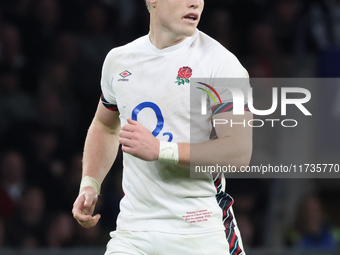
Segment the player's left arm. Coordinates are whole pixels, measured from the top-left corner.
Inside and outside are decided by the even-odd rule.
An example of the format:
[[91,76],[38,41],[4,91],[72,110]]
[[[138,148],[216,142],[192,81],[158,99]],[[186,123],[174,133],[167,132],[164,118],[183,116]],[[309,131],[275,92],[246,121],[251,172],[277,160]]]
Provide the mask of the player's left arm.
[[[216,132],[218,139],[212,140],[198,144],[178,143],[178,154],[179,160],[177,165],[187,168],[189,168],[191,163],[197,165],[225,165],[229,164],[238,167],[248,165],[251,157],[252,149],[252,128],[247,125],[248,121],[252,118],[252,113],[246,111],[244,115],[233,115],[232,112],[219,113],[213,116],[213,119],[225,119],[231,121],[232,118],[233,123],[243,123],[245,124],[225,125],[215,125]],[[158,160],[159,155],[160,141],[152,135],[150,131],[143,127],[140,123],[129,118],[127,124],[125,124],[119,134],[119,142],[123,145],[122,148],[123,151],[146,161],[153,161]]]
[[[178,144],[179,152],[179,160],[178,165],[188,168],[190,167],[190,163],[197,165],[229,165],[239,167],[248,165],[250,161],[252,152],[252,128],[248,125],[248,121],[252,119],[253,115],[251,112],[247,111],[242,115],[234,115],[231,111],[229,112],[219,113],[213,116],[213,119],[229,120],[227,124],[216,124],[215,128],[218,139],[196,144],[180,143]],[[231,119],[234,124],[231,126]]]

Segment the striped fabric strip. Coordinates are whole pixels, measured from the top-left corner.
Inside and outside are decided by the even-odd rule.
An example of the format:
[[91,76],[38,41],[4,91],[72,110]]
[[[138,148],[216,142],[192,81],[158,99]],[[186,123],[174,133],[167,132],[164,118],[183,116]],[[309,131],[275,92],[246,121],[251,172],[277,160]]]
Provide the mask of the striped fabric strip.
[[[212,107],[213,116],[214,115],[220,113],[232,111],[233,109],[233,103],[229,102],[230,103],[223,103],[222,105],[220,104]],[[249,109],[248,104],[245,104],[244,109],[245,111],[249,111]]]
[[210,134],[210,140],[213,140],[218,138],[217,135],[216,131],[214,127],[213,126]]
[[239,244],[239,239],[236,234],[234,230],[234,228],[230,229],[230,232],[228,236],[229,247],[230,255],[240,255],[242,254],[242,250]]
[[223,212],[222,217],[223,224],[225,228],[225,232],[227,240],[228,240],[229,246],[230,255],[238,255],[242,254],[242,250],[240,246],[239,245],[239,240],[234,230],[235,225],[234,224],[234,220],[233,222],[234,217],[230,209],[234,202],[232,197],[224,191],[222,189],[222,180],[223,176],[222,173],[215,173],[217,174],[213,174],[213,180],[217,191],[216,198],[219,205]]
[[221,181],[223,176],[222,173],[217,173],[213,175],[214,181],[215,186],[217,191],[216,198],[219,205],[222,210],[223,214],[223,223],[226,229],[232,227],[233,227],[232,215],[230,211],[230,207],[232,206],[233,202],[233,198],[228,194],[222,190],[222,185]]
[[101,100],[104,106],[108,109],[112,111],[118,111],[118,109],[117,105],[111,104],[104,98],[103,94],[101,94]]

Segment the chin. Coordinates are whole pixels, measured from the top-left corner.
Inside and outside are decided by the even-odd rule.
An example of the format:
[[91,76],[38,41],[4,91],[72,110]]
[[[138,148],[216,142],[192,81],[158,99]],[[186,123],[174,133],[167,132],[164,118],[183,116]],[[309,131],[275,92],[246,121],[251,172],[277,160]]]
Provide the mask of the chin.
[[182,31],[183,36],[188,37],[189,37],[193,36],[196,30],[196,26],[195,28],[184,30],[186,31]]

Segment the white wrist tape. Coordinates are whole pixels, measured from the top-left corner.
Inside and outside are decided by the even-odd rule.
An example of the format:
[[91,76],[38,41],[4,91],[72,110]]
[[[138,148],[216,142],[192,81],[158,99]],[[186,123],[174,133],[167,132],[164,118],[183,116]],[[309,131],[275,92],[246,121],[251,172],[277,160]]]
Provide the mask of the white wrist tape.
[[80,188],[80,190],[85,187],[91,187],[95,190],[98,195],[99,195],[101,190],[101,186],[99,182],[95,179],[89,176],[84,176],[81,181]]
[[176,164],[178,163],[179,159],[178,144],[169,142],[160,141],[159,154],[158,160],[161,161]]

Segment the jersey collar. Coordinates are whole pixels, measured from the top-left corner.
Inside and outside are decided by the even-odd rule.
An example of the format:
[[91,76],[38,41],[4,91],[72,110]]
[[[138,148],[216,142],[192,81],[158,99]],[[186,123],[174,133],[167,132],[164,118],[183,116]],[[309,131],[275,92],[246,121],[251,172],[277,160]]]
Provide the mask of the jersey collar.
[[161,55],[166,55],[171,54],[189,46],[197,36],[198,34],[198,30],[197,28],[193,36],[187,38],[181,42],[177,44],[163,49],[160,49],[156,48],[151,42],[149,33],[146,37],[146,47],[151,50],[154,54]]

